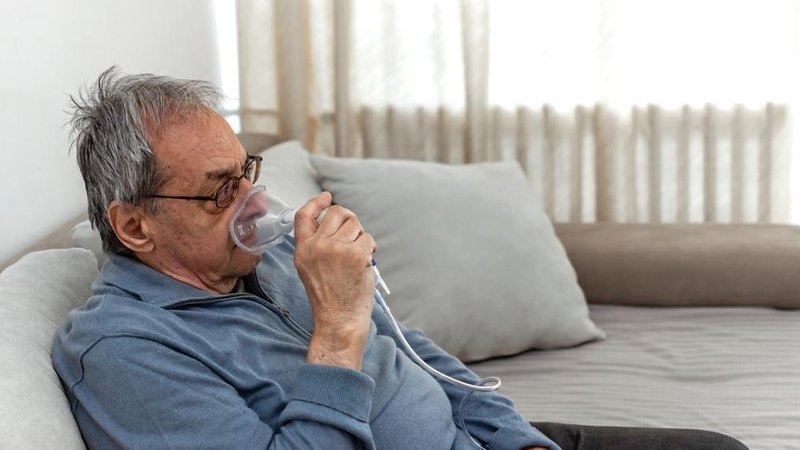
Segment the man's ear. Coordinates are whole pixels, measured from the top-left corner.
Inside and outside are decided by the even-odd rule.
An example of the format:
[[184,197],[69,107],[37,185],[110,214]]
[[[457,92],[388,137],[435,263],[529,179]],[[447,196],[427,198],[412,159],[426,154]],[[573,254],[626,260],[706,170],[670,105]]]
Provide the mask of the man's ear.
[[121,204],[115,200],[110,203],[108,210],[108,216],[109,222],[117,237],[123,245],[135,253],[146,253],[151,252],[154,248],[154,243],[152,239],[151,232],[146,216],[142,213],[141,209],[125,204]]

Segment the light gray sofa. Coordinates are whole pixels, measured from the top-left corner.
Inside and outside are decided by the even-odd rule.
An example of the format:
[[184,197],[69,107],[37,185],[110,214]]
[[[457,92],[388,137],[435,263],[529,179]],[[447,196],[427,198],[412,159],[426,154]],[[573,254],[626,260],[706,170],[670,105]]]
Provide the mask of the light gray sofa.
[[[500,376],[503,381],[502,392],[510,396],[526,419],[603,425],[702,428],[732,435],[754,449],[800,448],[800,232],[800,228],[787,226],[661,225],[558,225],[554,228],[577,276],[577,280],[588,303],[588,314],[604,336],[578,346],[525,352],[473,362],[469,365],[482,376]],[[97,237],[84,221],[68,231],[69,240],[51,239],[46,246],[59,247],[31,253],[7,266],[0,277],[0,448],[84,448],[81,437],[50,361],[50,345],[54,332],[70,310],[84,303],[103,257]],[[279,190],[287,203],[296,204],[319,190],[307,161],[297,159],[298,151],[275,149],[266,161],[262,182]],[[242,139],[250,153],[257,153],[275,142],[269,136],[247,136]],[[465,331],[481,338],[492,332],[477,329]]]

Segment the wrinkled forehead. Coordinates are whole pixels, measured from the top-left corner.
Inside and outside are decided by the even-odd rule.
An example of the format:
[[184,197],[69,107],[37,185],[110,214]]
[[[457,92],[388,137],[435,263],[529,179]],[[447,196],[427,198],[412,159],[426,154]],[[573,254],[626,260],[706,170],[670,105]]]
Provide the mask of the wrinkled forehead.
[[246,153],[226,121],[216,113],[208,112],[173,122],[163,128],[153,143],[153,151],[161,170],[165,172],[168,180],[193,185],[210,180],[214,180],[236,175],[246,161]]

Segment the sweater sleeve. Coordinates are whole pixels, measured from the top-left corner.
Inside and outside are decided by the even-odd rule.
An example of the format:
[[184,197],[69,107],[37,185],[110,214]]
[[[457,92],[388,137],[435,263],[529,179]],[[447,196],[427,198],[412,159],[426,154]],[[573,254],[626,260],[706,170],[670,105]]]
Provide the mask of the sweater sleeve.
[[[559,446],[545,436],[521,417],[514,407],[510,399],[496,392],[475,392],[467,401],[463,410],[464,420],[470,434],[485,445],[494,450],[508,449],[515,450],[530,446],[540,446],[559,450]],[[482,380],[460,361],[437,346],[420,331],[406,328],[400,324],[404,336],[420,358],[436,369],[457,379],[476,384]],[[462,399],[469,393],[465,389],[437,379],[450,400],[456,424],[461,426],[457,419]],[[376,324],[378,333],[393,337],[398,347],[402,347],[382,309],[376,303],[372,318]]]
[[231,385],[195,358],[159,343],[136,337],[120,336],[103,338],[82,356],[83,378],[68,390],[73,410],[85,439],[91,447],[104,448],[126,447],[131,448],[312,448],[318,442],[330,443],[329,448],[375,448],[368,422],[374,382],[368,375],[354,370],[304,363],[297,372],[295,385],[286,394],[279,388],[268,390],[275,399],[265,404],[274,404],[277,417],[272,427],[263,422]]

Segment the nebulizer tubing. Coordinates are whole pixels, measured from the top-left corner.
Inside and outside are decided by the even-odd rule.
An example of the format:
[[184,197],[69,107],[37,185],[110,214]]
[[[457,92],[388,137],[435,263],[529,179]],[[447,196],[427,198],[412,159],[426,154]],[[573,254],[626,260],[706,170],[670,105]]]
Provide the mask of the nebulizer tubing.
[[405,338],[397,322],[380,292],[376,288],[376,300],[389,319],[392,328],[405,351],[412,360],[433,376],[456,386],[475,391],[482,392],[489,392],[498,390],[501,385],[501,380],[496,377],[489,377],[483,380],[478,384],[474,384],[462,381],[445,374],[432,367],[419,357]]
[[[488,377],[481,380],[478,384],[474,384],[462,381],[445,374],[432,367],[419,357],[406,339],[383,297],[376,287],[375,297],[377,302],[383,310],[389,321],[394,333],[400,342],[406,353],[414,362],[434,377],[451,384],[469,391],[462,399],[459,405],[458,416],[461,429],[474,446],[478,448],[484,448],[469,432],[464,419],[463,412],[463,407],[471,396],[476,392],[492,392],[498,390],[501,386],[501,380],[497,377]],[[373,260],[374,273],[382,286],[386,286],[379,274]]]
[[[248,253],[259,255],[276,244],[294,229],[294,220],[296,209],[289,207],[273,194],[267,192],[263,185],[258,185],[249,190],[235,212],[229,226],[230,234],[235,244]],[[488,377],[475,384],[456,379],[435,369],[420,358],[408,342],[378,287],[380,287],[389,296],[390,292],[379,271],[376,262],[372,259],[372,270],[376,285],[375,298],[389,320],[392,329],[405,352],[414,362],[431,375],[443,381],[470,391],[461,401],[459,409],[459,416],[461,428],[474,445],[483,448],[468,432],[461,411],[465,403],[474,392],[490,392],[498,390],[502,381],[496,377]],[[316,221],[321,222],[325,210]]]

